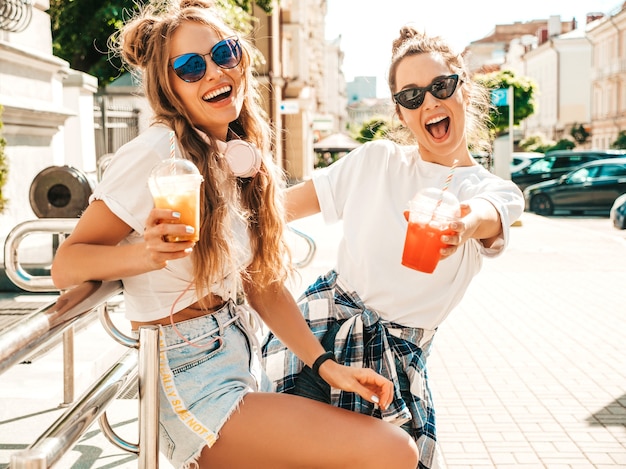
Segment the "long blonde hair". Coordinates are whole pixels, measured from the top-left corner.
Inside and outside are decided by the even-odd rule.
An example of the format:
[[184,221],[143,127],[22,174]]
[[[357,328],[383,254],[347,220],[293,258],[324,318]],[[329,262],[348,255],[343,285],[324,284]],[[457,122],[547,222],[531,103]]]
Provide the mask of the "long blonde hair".
[[[488,118],[491,105],[489,90],[472,80],[464,59],[460,54],[456,54],[448,44],[440,37],[426,35],[409,26],[404,26],[400,29],[399,36],[392,42],[392,56],[388,74],[388,84],[392,96],[397,92],[396,71],[399,64],[405,57],[415,55],[433,53],[440,55],[448,66],[451,71],[459,75],[459,81],[463,81],[465,90],[469,95],[467,100],[468,104],[466,112],[466,132],[468,143],[475,150],[490,150],[491,146],[489,139],[488,126],[490,122]],[[399,114],[398,104],[395,103],[396,114]]]
[[285,279],[288,274],[285,261],[288,253],[283,237],[285,227],[281,192],[277,186],[283,182],[282,175],[269,154],[271,129],[260,102],[257,80],[253,76],[251,58],[255,49],[245,38],[239,37],[243,52],[240,67],[243,75],[244,97],[242,109],[237,120],[231,123],[229,133],[233,133],[258,147],[264,155],[260,170],[252,179],[240,179],[234,176],[219,152],[214,137],[210,135],[210,142],[204,141],[195,130],[191,117],[170,84],[168,70],[170,37],[183,22],[194,22],[211,27],[221,38],[236,35],[217,14],[211,2],[200,0],[164,1],[160,4],[153,2],[142,7],[135,17],[125,24],[112,41],[112,46],[140,79],[146,96],[154,113],[154,122],[165,124],[174,130],[183,154],[197,165],[204,178],[201,214],[200,239],[194,249],[193,260],[195,284],[199,298],[215,282],[221,281],[234,267],[233,243],[229,215],[234,211],[246,221],[250,231],[253,259],[246,271],[260,288]]

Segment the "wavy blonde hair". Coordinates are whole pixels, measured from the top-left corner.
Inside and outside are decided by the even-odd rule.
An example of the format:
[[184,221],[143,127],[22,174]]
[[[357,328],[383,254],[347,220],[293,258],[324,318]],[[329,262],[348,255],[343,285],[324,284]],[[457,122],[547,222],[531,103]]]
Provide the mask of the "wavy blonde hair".
[[174,91],[169,80],[169,46],[172,35],[183,22],[193,22],[207,26],[223,38],[237,35],[219,16],[211,2],[203,0],[164,1],[160,3],[153,2],[142,7],[111,40],[111,48],[117,51],[141,81],[144,92],[154,113],[154,122],[165,124],[174,130],[183,154],[197,165],[204,178],[201,211],[200,239],[194,248],[193,261],[195,284],[199,296],[208,292],[211,285],[222,280],[234,267],[234,248],[229,214],[234,210],[249,226],[253,260],[242,275],[248,275],[261,289],[275,282],[284,281],[288,274],[286,259],[288,252],[283,236],[285,228],[280,186],[285,179],[269,154],[272,131],[262,107],[258,81],[253,77],[251,54],[258,52],[246,38],[239,37],[243,52],[240,66],[244,91],[244,101],[239,117],[229,125],[230,132],[258,147],[263,155],[260,171],[249,180],[235,177],[218,151],[214,137],[209,135],[209,142],[204,141],[195,130],[191,117]]
[[[415,55],[432,53],[440,55],[448,66],[450,71],[459,75],[459,81],[463,81],[468,104],[466,110],[466,132],[468,143],[475,150],[491,150],[488,128],[489,124],[489,111],[492,106],[488,89],[472,80],[462,55],[455,53],[452,49],[441,37],[435,36],[431,37],[418,31],[410,26],[404,26],[400,29],[399,36],[392,42],[392,56],[388,74],[388,84],[392,96],[397,92],[396,71],[399,64],[405,57]],[[398,104],[394,102],[396,114],[399,114]]]

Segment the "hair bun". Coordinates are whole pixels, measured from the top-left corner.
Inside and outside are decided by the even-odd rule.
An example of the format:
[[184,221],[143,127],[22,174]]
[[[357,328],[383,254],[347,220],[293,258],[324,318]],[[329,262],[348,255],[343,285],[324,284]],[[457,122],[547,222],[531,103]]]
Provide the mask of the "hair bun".
[[179,6],[180,9],[193,8],[211,8],[215,7],[215,2],[212,0],[181,0]]
[[419,38],[423,37],[423,34],[413,27],[408,25],[406,25],[400,28],[399,37],[394,40],[392,44],[392,54],[393,56],[396,52],[405,42],[414,38]]

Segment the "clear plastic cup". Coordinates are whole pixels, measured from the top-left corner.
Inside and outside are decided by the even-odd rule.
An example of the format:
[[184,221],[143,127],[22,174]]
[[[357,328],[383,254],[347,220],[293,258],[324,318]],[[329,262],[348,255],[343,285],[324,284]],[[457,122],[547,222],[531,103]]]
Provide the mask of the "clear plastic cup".
[[402,258],[402,265],[426,273],[433,273],[441,257],[440,250],[448,246],[440,240],[443,234],[455,234],[450,228],[450,223],[458,219],[460,215],[460,203],[454,195],[446,191],[435,188],[428,188],[419,192],[409,203],[409,219]]
[[154,200],[155,207],[174,210],[181,214],[179,223],[194,227],[194,233],[182,235],[169,235],[164,238],[169,242],[182,242],[191,241],[195,242],[199,241],[200,218],[200,189],[203,178],[194,164],[188,160],[176,158],[162,161],[152,171],[148,181],[149,188]]

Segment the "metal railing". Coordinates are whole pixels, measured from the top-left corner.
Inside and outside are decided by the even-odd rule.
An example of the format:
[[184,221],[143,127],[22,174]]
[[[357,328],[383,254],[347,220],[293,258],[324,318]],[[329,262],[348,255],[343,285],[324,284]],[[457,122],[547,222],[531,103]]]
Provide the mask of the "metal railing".
[[[67,388],[73,389],[73,355],[64,354],[64,382],[71,378],[71,385],[64,384],[65,403],[69,405],[62,415],[26,449],[11,455],[10,469],[38,469],[51,467],[66,453],[71,450],[93,422],[97,420],[104,435],[112,444],[124,450],[138,455],[138,467],[142,469],[158,469],[158,418],[159,412],[158,389],[158,371],[159,353],[158,330],[156,326],[140,327],[137,339],[125,336],[112,324],[107,306],[109,300],[122,292],[122,283],[117,282],[86,282],[62,293],[57,300],[46,306],[37,310],[0,333],[0,373],[19,363],[37,349],[73,328],[76,322],[98,313],[103,327],[116,341],[130,348],[77,399],[67,403]],[[29,291],[52,291],[53,285],[50,276],[32,276],[23,267],[18,259],[19,245],[28,235],[35,233],[68,234],[73,228],[77,220],[67,219],[43,219],[26,222],[14,228],[5,241],[5,265],[8,277],[20,287]],[[139,400],[138,429],[138,444],[130,443],[117,436],[109,424],[106,415],[106,407],[137,381]]]
[[[84,283],[62,293],[57,300],[31,314],[0,333],[0,374],[23,360],[40,347],[63,334],[64,357],[64,403],[67,407],[63,414],[26,449],[11,455],[10,469],[41,469],[53,466],[76,444],[96,419],[104,435],[114,446],[137,455],[139,469],[158,469],[159,461],[158,427],[159,407],[158,389],[159,357],[158,326],[139,327],[137,339],[126,336],[117,329],[110,318],[107,304],[113,297],[122,293],[122,285],[120,281],[108,282],[93,281]],[[97,313],[104,328],[115,341],[129,348],[126,352],[78,398],[74,400],[73,333],[75,323]],[[77,219],[61,219],[49,218],[28,221],[16,226],[9,234],[5,242],[5,265],[7,277],[22,289],[35,292],[56,291],[51,276],[30,274],[19,261],[19,245],[31,234],[48,233],[59,237],[59,244],[75,227]],[[129,443],[115,434],[106,416],[107,407],[137,381],[139,406],[138,421],[138,443]],[[308,250],[304,258],[295,265],[300,268],[310,264],[317,247],[311,237],[289,226],[292,232],[305,240]]]
[[307,246],[307,252],[305,256],[300,260],[294,261],[294,266],[297,268],[303,268],[309,265],[313,258],[316,252],[316,244],[312,237],[300,231],[289,225],[287,225],[288,230],[304,240]]

